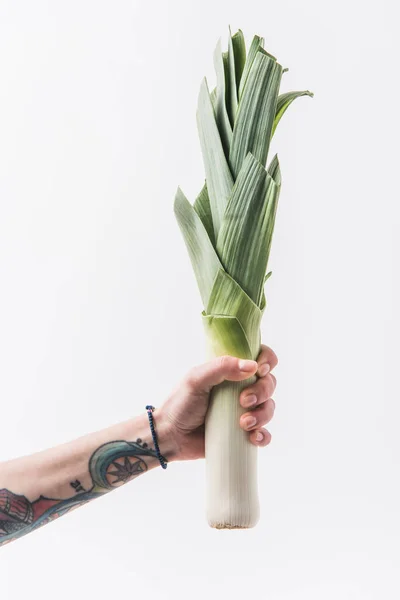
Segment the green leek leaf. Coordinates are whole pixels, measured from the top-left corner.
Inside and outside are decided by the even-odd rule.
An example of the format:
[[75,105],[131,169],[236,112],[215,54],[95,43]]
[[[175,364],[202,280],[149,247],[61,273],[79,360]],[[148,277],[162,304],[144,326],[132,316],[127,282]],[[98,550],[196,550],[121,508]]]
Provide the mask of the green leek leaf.
[[282,69],[280,64],[262,52],[258,51],[251,67],[239,106],[237,117],[235,122],[229,159],[233,174],[237,176],[248,152],[251,152],[264,166],[266,162],[275,114]]
[[262,315],[262,311],[251,299],[238,284],[235,280],[230,277],[222,268],[217,274],[209,300],[206,311],[210,315],[218,315],[235,316],[240,323],[249,341],[257,338],[257,333],[260,326]]
[[227,109],[232,127],[233,127],[235,120],[238,107],[238,98],[236,78],[236,74],[235,59],[234,50],[231,33],[229,28],[228,49],[228,67],[227,72],[229,85],[228,83]]
[[224,66],[225,80],[225,96],[226,106],[228,113],[228,117],[229,115],[229,109],[230,87],[229,62],[228,56],[228,52],[223,52],[222,57]]
[[264,49],[266,48],[260,47],[258,51],[264,54],[272,59],[272,60],[277,61],[277,58],[266,50]]
[[223,147],[215,118],[215,116],[208,89],[207,82],[204,78],[201,86],[197,114],[197,118],[199,134],[205,169],[213,223],[215,235],[217,236],[224,213],[226,205],[230,196],[233,185],[233,178],[225,156]]
[[179,187],[175,196],[174,211],[186,244],[198,285],[204,306],[207,306],[212,290],[215,278],[222,266],[205,228],[199,216],[185,196]]
[[246,47],[243,32],[239,29],[232,37],[232,43],[233,51],[235,66],[235,79],[236,83],[237,93],[239,95],[240,82],[246,61]]
[[282,185],[281,184],[281,176],[280,167],[277,154],[273,157],[273,158],[267,170],[267,171],[278,186]]
[[229,274],[243,289],[258,306],[261,299],[264,278],[266,270],[270,244],[269,237],[275,216],[276,206],[279,193],[279,187],[261,164],[252,154],[248,154],[234,186],[231,198],[227,206],[219,234],[217,238],[217,252],[225,269]]
[[253,38],[247,57],[245,65],[243,70],[241,79],[239,87],[239,100],[240,100],[246,83],[249,72],[254,60],[256,55],[260,48],[263,48],[264,42],[264,38],[260,37],[256,35]]
[[239,321],[234,317],[214,315],[203,315],[203,323],[207,338],[212,348],[212,352],[215,356],[219,356],[227,354],[233,356],[246,359],[254,359],[259,352],[253,353],[248,341],[247,337]]
[[217,108],[217,88],[214,88],[210,93],[210,99],[213,107],[214,113],[216,116]]
[[224,149],[226,157],[229,157],[229,152],[232,136],[232,129],[227,110],[226,105],[225,69],[221,47],[221,42],[220,39],[214,53],[214,65],[217,77],[216,97],[215,106],[215,113],[216,121]]
[[210,203],[207,188],[207,184],[205,183],[200,193],[196,199],[193,206],[195,210],[199,216],[205,228],[214,247],[215,247],[215,238],[212,219]]
[[278,124],[283,115],[292,102],[297,98],[303,96],[309,96],[313,98],[314,94],[306,89],[305,91],[298,91],[290,92],[279,95],[276,108],[276,112],[271,137],[274,134]]

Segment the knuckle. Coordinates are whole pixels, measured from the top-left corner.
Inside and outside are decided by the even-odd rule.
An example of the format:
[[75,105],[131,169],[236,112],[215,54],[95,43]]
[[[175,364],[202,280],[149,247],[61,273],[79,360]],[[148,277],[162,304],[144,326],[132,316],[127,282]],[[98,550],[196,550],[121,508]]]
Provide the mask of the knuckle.
[[272,393],[273,393],[274,389],[274,383],[270,376],[267,377],[259,381],[258,384],[260,387],[262,395],[265,398],[269,398]]
[[275,404],[273,400],[271,399],[267,402],[266,413],[268,420],[272,419],[273,415],[274,417],[275,408]]
[[272,375],[271,374],[267,382],[268,386],[269,395],[271,395],[274,391],[276,387],[276,378]]
[[263,425],[267,424],[272,418],[274,414],[274,403],[270,402],[270,400],[269,400],[263,404],[258,410],[258,422]]
[[198,384],[198,379],[195,368],[192,368],[188,373],[185,379],[185,384],[187,388],[192,389],[196,388]]
[[268,359],[271,369],[275,368],[277,366],[278,362],[278,358],[275,352],[268,346],[262,346],[262,350],[265,355]]
[[219,357],[218,356],[217,362],[218,360],[218,366],[219,366],[221,370],[226,370],[230,368],[232,364],[232,357],[228,355],[223,355]]

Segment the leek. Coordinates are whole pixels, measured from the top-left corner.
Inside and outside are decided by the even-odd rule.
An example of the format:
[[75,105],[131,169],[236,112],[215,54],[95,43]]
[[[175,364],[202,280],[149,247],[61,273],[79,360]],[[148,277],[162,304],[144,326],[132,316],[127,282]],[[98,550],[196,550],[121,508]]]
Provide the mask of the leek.
[[[304,95],[313,96],[308,90],[278,94],[283,70],[274,56],[264,50],[264,39],[255,35],[247,54],[243,35],[240,30],[229,37],[228,52],[222,52],[219,41],[214,54],[217,85],[210,93],[206,78],[201,84],[197,112],[197,121],[206,179],[204,186],[192,206],[179,187],[175,198],[174,211],[188,250],[204,307],[202,314],[209,356],[233,355],[241,358],[256,359],[260,349],[260,325],[265,306],[264,284],[271,274],[266,274],[281,184],[280,166],[276,155],[266,167],[271,139],[282,116],[294,99]],[[243,382],[225,382],[213,389],[206,419],[205,443],[206,447],[207,513],[209,524],[218,529],[249,528],[256,524],[259,517],[259,505],[257,485],[257,448],[249,442],[248,434],[239,427],[239,418],[244,412],[239,403],[239,396],[242,389],[251,383],[250,379]]]

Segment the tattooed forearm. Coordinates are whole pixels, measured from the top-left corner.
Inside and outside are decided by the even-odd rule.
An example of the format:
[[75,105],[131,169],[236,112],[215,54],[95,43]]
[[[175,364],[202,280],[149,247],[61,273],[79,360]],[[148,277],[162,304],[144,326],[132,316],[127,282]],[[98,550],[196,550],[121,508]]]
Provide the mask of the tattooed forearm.
[[84,487],[82,486],[80,481],[78,480],[76,480],[70,483],[71,487],[75,489],[75,492],[82,492],[86,491]]
[[87,490],[77,478],[69,483],[74,492],[70,498],[62,499],[57,499],[40,496],[35,501],[30,501],[23,495],[18,495],[7,489],[0,489],[0,546],[16,539],[59,517],[69,511],[135,478],[148,469],[148,462],[156,460],[156,452],[140,439],[135,442],[119,441],[108,442],[100,446],[90,457],[88,467],[92,484]]

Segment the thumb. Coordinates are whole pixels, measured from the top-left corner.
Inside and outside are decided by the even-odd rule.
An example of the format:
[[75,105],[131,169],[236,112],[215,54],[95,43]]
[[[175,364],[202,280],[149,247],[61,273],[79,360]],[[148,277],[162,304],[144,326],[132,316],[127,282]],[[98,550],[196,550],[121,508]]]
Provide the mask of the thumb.
[[213,386],[221,383],[226,380],[233,381],[241,381],[246,379],[255,374],[258,368],[257,361],[242,359],[227,355],[214,358],[208,362],[193,368],[189,373],[187,378],[187,382],[191,387],[197,391],[204,391],[209,392]]

